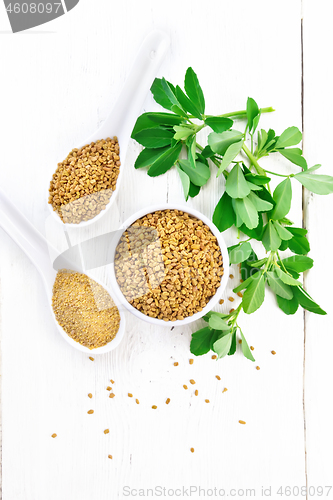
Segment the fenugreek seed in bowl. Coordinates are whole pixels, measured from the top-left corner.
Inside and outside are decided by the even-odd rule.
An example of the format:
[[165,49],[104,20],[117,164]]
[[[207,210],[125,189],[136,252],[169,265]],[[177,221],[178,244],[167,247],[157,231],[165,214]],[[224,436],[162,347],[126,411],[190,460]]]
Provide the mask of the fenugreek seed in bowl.
[[67,335],[73,340],[88,349],[96,349],[103,348],[115,339],[120,328],[121,318],[119,310],[110,295],[103,286],[98,283],[84,274],[65,269],[61,269],[57,274],[53,288],[52,306],[55,317],[58,323]]
[[115,191],[120,170],[120,157],[119,145],[117,137],[95,141],[78,149],[73,149],[63,162],[59,163],[50,183],[49,194],[49,202],[64,224],[77,224],[93,219],[106,208],[114,191]]
[[166,322],[177,325],[191,322],[203,316],[217,303],[225,287],[228,275],[224,273],[224,267],[228,268],[228,255],[224,241],[218,230],[205,216],[194,210],[183,207],[165,207],[153,207],[139,213],[124,225],[125,229],[116,247],[113,269],[115,279],[124,305],[134,314],[151,323],[160,324]]

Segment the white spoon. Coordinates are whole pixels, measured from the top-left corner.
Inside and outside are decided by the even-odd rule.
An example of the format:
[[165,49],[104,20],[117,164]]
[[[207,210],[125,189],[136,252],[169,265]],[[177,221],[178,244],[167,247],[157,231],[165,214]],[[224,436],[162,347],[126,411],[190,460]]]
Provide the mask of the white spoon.
[[[119,97],[113,109],[108,117],[97,131],[85,141],[79,145],[73,144],[74,147],[79,149],[85,145],[95,141],[109,137],[117,136],[120,148],[120,157],[121,165],[116,187],[105,210],[103,210],[95,217],[87,221],[83,221],[78,224],[63,223],[50,204],[47,204],[53,217],[59,222],[68,227],[85,227],[101,218],[110,208],[114,202],[119,191],[123,176],[126,154],[132,130],[146,96],[169,47],[170,41],[166,34],[157,30],[149,34],[142,43],[134,63]],[[56,170],[55,164],[52,173]]]
[[[0,188],[0,225],[7,233],[18,245],[33,263],[40,273],[44,284],[48,303],[49,303],[53,318],[61,335],[70,345],[83,352],[91,354],[105,353],[112,350],[119,345],[124,335],[125,329],[125,320],[123,310],[121,306],[111,291],[107,289],[104,284],[100,283],[110,295],[119,309],[120,317],[120,326],[115,338],[105,346],[91,350],[70,338],[58,323],[55,317],[52,307],[52,289],[57,274],[57,270],[53,269],[49,253],[50,247],[45,239],[16,207]],[[68,263],[68,269],[87,274],[81,267],[79,263]],[[96,278],[92,278],[97,282]]]

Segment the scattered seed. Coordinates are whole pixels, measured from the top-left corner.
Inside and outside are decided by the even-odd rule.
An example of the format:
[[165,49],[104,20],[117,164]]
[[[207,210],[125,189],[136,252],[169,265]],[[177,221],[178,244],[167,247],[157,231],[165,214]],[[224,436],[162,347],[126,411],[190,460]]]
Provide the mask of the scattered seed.
[[240,339],[238,341],[240,345],[242,343],[242,339]]
[[190,379],[190,383],[193,385],[196,383],[193,379]]
[[132,398],[134,396],[130,393],[128,393],[128,397]]
[[224,300],[222,299],[220,299],[219,304],[221,304],[221,306],[224,302]]
[[57,436],[56,432],[55,434],[54,432],[51,436],[52,438],[56,438]]
[[212,355],[211,358],[212,359],[214,360],[218,358],[217,357],[216,355]]
[[228,300],[231,302],[233,302],[235,299],[231,296],[227,298],[229,299]]
[[199,393],[198,390],[195,390],[195,396],[198,396]]
[[229,310],[229,314],[230,314],[236,309],[233,308]]
[[210,400],[209,399],[205,399],[206,404],[207,403],[210,403]]
[[113,388],[109,386],[105,389],[108,391],[111,391],[112,389]]
[[178,362],[174,362],[174,366],[178,366],[180,364]]
[[104,432],[104,434],[108,434],[109,433],[109,429],[105,429]]
[[192,358],[189,360],[189,364],[192,365],[194,361]]
[[195,452],[193,451],[195,451],[193,447],[189,450],[193,453]]
[[256,370],[260,370],[260,367],[258,366],[256,366]]
[[109,460],[110,459],[113,459],[113,456],[112,455],[108,455]]
[[187,385],[184,384],[183,387],[186,391],[188,389]]
[[240,279],[240,283],[243,283],[245,281],[242,279]]
[[250,348],[253,352],[254,348],[253,345],[252,347],[251,345]]
[[93,361],[94,361],[94,358],[93,357],[89,357],[90,360]]
[[110,379],[110,381],[113,385],[115,383],[114,380]]
[[115,394],[114,393],[110,393],[109,398],[114,398],[115,396]]
[[233,279],[234,277],[233,273],[232,275],[231,273],[229,276],[230,279]]
[[139,405],[139,400],[138,399],[135,400],[137,405],[138,403]]
[[222,392],[223,393],[227,392],[229,390],[226,388],[224,388]]
[[90,410],[86,413],[91,414],[95,413],[94,412],[94,410]]
[[166,404],[169,404],[170,402],[170,398],[168,398],[167,397]]
[[158,406],[154,405],[153,404],[152,409],[157,409],[157,407]]
[[91,398],[93,397],[92,393],[88,393],[88,397]]
[[242,298],[243,297],[243,293],[241,292],[237,292],[237,295]]
[[239,423],[244,425],[247,423],[245,421],[241,420],[239,420]]
[[276,353],[274,350],[270,352],[273,354],[274,356]]
[[219,380],[221,380],[221,377],[218,375],[216,375],[216,379]]

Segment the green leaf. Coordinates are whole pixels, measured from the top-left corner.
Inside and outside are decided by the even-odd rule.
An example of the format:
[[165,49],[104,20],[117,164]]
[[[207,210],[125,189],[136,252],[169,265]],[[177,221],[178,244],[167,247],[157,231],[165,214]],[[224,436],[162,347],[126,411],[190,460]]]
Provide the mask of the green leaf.
[[307,232],[308,232],[307,229],[304,228],[290,227],[289,230],[293,235],[298,236],[306,236]]
[[[229,174],[226,181],[226,191],[230,197],[235,198],[244,198],[250,193],[250,189],[245,178],[241,168],[239,164],[235,164]],[[257,226],[252,226],[255,227]]]
[[264,246],[267,251],[275,251],[279,249],[281,242],[281,240],[272,222],[273,221],[269,221],[265,228],[263,237],[262,242]]
[[204,114],[205,110],[205,99],[196,74],[190,66],[186,72],[184,85],[186,93],[189,98],[195,105],[198,109],[201,114]]
[[275,202],[275,206],[271,216],[272,219],[278,220],[287,215],[289,211],[291,206],[292,192],[291,182],[289,178],[287,178],[279,184],[275,189],[273,194],[273,198]]
[[221,334],[221,332],[217,330],[212,330],[212,334],[210,342],[210,348],[213,352],[214,350],[214,343],[220,338]]
[[213,131],[217,133],[221,133],[225,131],[230,129],[233,125],[233,120],[230,119],[230,118],[214,116],[210,116],[205,118],[205,124],[212,128]]
[[182,143],[177,143],[172,147],[167,149],[151,166],[148,171],[148,175],[152,177],[158,176],[164,173],[172,167],[175,163],[178,158],[182,148]]
[[300,286],[302,285],[299,281],[294,279],[294,278],[287,274],[281,269],[277,267],[275,268],[275,272],[280,279],[287,285],[294,286]]
[[248,242],[244,242],[234,246],[229,252],[229,248],[228,247],[230,265],[231,264],[237,264],[247,260],[250,255],[252,251],[252,248],[250,243]]
[[242,262],[241,267],[241,276],[242,280],[246,281],[247,279],[255,274],[259,271],[259,268],[253,267],[253,262],[258,260],[256,253],[252,250],[251,254],[250,255],[246,261]]
[[259,309],[263,302],[265,297],[265,277],[261,270],[258,273],[252,276],[252,280],[244,293],[242,302],[243,304],[243,309],[245,313],[250,314],[254,312]]
[[218,356],[219,359],[225,357],[228,353],[230,349],[232,341],[232,337],[231,333],[228,333],[222,337],[214,343],[214,350]]
[[272,179],[268,177],[251,173],[245,175],[246,180],[258,186],[261,186],[266,184],[270,182],[271,180]]
[[190,181],[189,196],[189,197],[193,198],[197,196],[198,195],[200,191],[200,187],[195,185],[191,182]]
[[259,222],[257,227],[252,229],[250,229],[244,224],[240,225],[239,227],[240,231],[241,231],[248,236],[259,241],[261,241],[263,236],[264,229],[263,228],[263,220],[262,216],[259,212],[258,214]]
[[267,273],[268,279],[268,283],[271,288],[275,294],[288,300],[292,299],[293,295],[293,294],[289,286],[284,283],[275,272],[270,271],[268,272]]
[[232,200],[225,191],[215,208],[213,216],[213,222],[218,229],[222,232],[234,225],[236,221],[236,217],[233,208],[232,204]]
[[211,317],[209,319],[209,326],[213,329],[219,330],[222,331],[230,331],[230,326],[220,317],[216,315],[211,315]]
[[151,165],[159,158],[163,155],[163,153],[169,149],[169,146],[162,148],[151,149],[147,148],[143,149],[136,159],[135,165],[134,165],[136,169],[149,166]]
[[229,357],[231,355],[234,355],[236,352],[237,343],[236,334],[237,330],[235,327],[232,333],[232,340],[229,352],[228,353]]
[[211,347],[210,343],[213,332],[208,326],[204,328],[199,330],[193,333],[190,345],[190,349],[191,353],[197,356],[205,354],[210,351]]
[[299,166],[305,170],[307,170],[307,163],[305,159],[302,155],[302,150],[298,148],[290,148],[288,149],[279,149],[278,152],[294,164],[298,165]]
[[223,319],[231,317],[230,316],[229,314],[225,314],[214,311],[209,311],[203,318],[207,323],[212,316],[216,316]]
[[274,226],[281,240],[290,240],[293,236],[293,234],[279,223],[278,221],[273,221]]
[[182,107],[179,102],[176,95],[176,90],[174,86],[164,78],[162,78],[162,86],[164,91],[172,104],[171,110],[173,110],[173,106],[177,106],[177,108],[182,108]]
[[258,130],[258,148],[257,146],[258,153],[262,150],[265,145],[267,141],[267,136],[268,138],[267,132],[263,129],[261,129],[260,133]]
[[217,177],[225,170],[236,157],[238,155],[242,148],[244,142],[243,140],[239,141],[239,142],[231,144],[228,148],[225,153],[222,161],[218,170]]
[[298,308],[299,304],[297,298],[293,295],[292,299],[288,300],[283,298],[278,295],[276,295],[277,301],[279,307],[284,313],[288,315],[292,315],[295,314]]
[[266,263],[268,259],[266,258],[264,258],[253,262],[250,264],[248,264],[252,267],[254,267],[258,269],[262,267]]
[[[294,234],[293,238],[288,241],[288,246],[292,252],[297,253],[295,254],[305,255],[310,251],[310,247],[309,242],[305,236]],[[292,232],[296,228],[289,228],[289,231]]]
[[169,98],[165,91],[163,86],[162,83],[162,79],[156,78],[155,79],[150,89],[154,97],[154,100],[164,108],[170,110],[171,110],[173,103]]
[[317,175],[310,172],[309,174],[309,170],[301,172],[295,175],[294,178],[298,180],[302,185],[308,189],[308,190],[320,195],[325,195],[333,193],[333,177],[326,175]]
[[243,198],[238,198],[234,200],[234,209],[237,215],[239,215],[241,219],[248,228],[252,229],[258,226],[259,220],[258,213],[255,207],[249,197]]
[[261,115],[261,111],[259,109],[259,114],[253,118],[253,133],[254,133],[258,126]]
[[248,195],[248,197],[255,207],[258,212],[263,212],[271,210],[273,208],[273,204],[264,200],[263,200],[257,196],[257,195],[252,192]]
[[156,122],[152,121],[148,113],[144,113],[137,118],[136,122],[131,135],[132,138],[135,139],[136,134],[143,130],[150,128],[155,128],[157,127]]
[[184,194],[184,196],[186,201],[188,200],[190,184],[190,180],[187,174],[177,165],[177,170],[179,174],[182,183]]
[[315,303],[308,293],[301,287],[293,287],[294,295],[297,299],[300,305],[305,309],[316,314],[322,315],[326,315],[327,313],[322,309],[321,309],[319,305]]
[[259,191],[263,188],[262,187],[255,184],[250,183],[252,182],[247,181],[248,186],[250,187],[251,191]]
[[199,119],[202,119],[202,116],[200,112],[194,103],[189,99],[178,85],[176,87],[176,95],[178,100],[181,105],[182,108],[189,113]]
[[179,160],[180,167],[189,177],[192,183],[197,186],[201,186],[205,185],[210,177],[210,172],[209,167],[200,162],[196,162],[196,166],[195,170],[191,165],[191,162],[188,160]]
[[281,261],[285,267],[288,271],[291,270],[298,272],[303,272],[313,267],[313,261],[314,260],[309,257],[300,255],[296,255],[286,258]]
[[194,133],[194,131],[193,127],[190,126],[180,125],[181,126],[175,125],[173,128],[175,132],[174,137],[177,140],[184,140],[186,139]]
[[248,127],[249,133],[251,133],[253,126],[253,121],[255,117],[259,115],[259,109],[257,104],[253,99],[249,97],[247,100],[247,107],[246,109],[247,113]]
[[158,112],[147,112],[149,113],[144,113],[146,114],[148,119],[149,119],[153,122],[160,124],[158,125],[171,126],[178,125],[182,122],[182,118],[181,117],[177,115],[172,113]]
[[135,135],[135,140],[141,144],[145,147],[150,148],[160,148],[171,144],[171,140],[173,137],[173,132],[168,129],[161,127],[156,128],[150,128],[142,130]]
[[201,155],[207,159],[208,158],[209,158],[213,157],[215,153],[212,150],[208,144],[203,150],[202,149]]
[[243,355],[248,359],[254,362],[255,360],[250,349],[246,340],[241,330],[240,331],[242,340],[242,344],[241,344]]
[[283,148],[296,145],[302,140],[302,134],[297,127],[289,127],[280,135],[276,143],[275,148]]
[[171,108],[172,111],[178,115],[182,117],[186,120],[188,119],[188,116],[186,112],[178,105],[173,104]]
[[211,148],[214,152],[223,156],[230,145],[237,142],[241,141],[244,137],[243,133],[236,130],[228,130],[222,133],[217,133],[213,132],[209,134],[208,139],[208,143]]
[[193,137],[189,138],[187,145],[188,151],[188,158],[191,164],[192,168],[196,168],[195,159],[196,161],[196,136],[194,135]]

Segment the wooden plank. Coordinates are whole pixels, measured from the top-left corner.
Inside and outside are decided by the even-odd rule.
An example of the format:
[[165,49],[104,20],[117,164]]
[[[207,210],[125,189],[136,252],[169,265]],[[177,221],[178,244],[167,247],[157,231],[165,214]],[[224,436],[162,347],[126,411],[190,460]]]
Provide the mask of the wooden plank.
[[[333,461],[331,451],[333,443],[333,431],[329,421],[333,409],[332,400],[329,396],[333,370],[330,356],[333,348],[331,306],[332,293],[329,284],[329,270],[333,240],[331,216],[333,205],[333,197],[313,195],[306,191],[304,208],[306,228],[308,229],[311,248],[310,256],[314,259],[314,269],[308,272],[305,281],[307,291],[327,312],[328,316],[319,316],[309,313],[305,314],[306,326],[305,390],[307,466],[308,483],[309,487],[331,485]],[[304,127],[305,134],[304,145],[305,154],[310,166],[319,163],[323,165],[319,173],[332,175],[330,147],[331,141],[330,118],[333,112],[333,105],[330,96],[333,83],[332,67],[328,64],[330,48],[333,42],[333,37],[330,23],[333,13],[333,5],[322,0],[315,3],[305,0],[303,25],[304,31]]]
[[[35,270],[7,236],[1,233],[0,259],[2,348],[3,352],[4,500],[56,500],[121,498],[123,486],[150,488],[159,485],[169,488],[191,485],[224,488],[255,488],[258,496],[262,486],[276,488],[305,481],[302,399],[303,319],[301,312],[292,318],[285,317],[277,308],[273,297],[269,295],[264,308],[254,316],[242,316],[241,323],[261,370],[238,354],[233,358],[213,363],[209,355],[196,359],[192,367],[188,364],[190,336],[195,327],[170,329],[152,327],[128,315],[126,339],[117,350],[92,362],[86,356],[72,350],[60,339],[50,317],[41,282]],[[263,0],[226,2],[170,2],[165,10],[153,1],[113,3],[102,0],[93,6],[85,2],[55,24],[56,33],[39,37],[17,35],[8,40],[3,64],[12,74],[4,84],[4,96],[15,92],[16,103],[5,103],[4,119],[7,124],[3,162],[8,168],[0,171],[0,183],[14,190],[13,198],[42,232],[47,214],[43,197],[52,168],[76,143],[87,137],[106,116],[124,80],[133,50],[154,26],[165,30],[172,39],[171,50],[160,73],[176,83],[182,82],[187,66],[193,65],[207,96],[207,111],[212,112],[244,108],[248,94],[256,98],[261,106],[273,105],[278,112],[262,120],[263,127],[272,126],[278,133],[290,125],[301,125],[301,88],[300,2],[281,1],[278,9]],[[168,201],[174,203],[182,201],[181,185],[174,170],[159,178],[149,179],[143,171],[135,172],[132,166],[141,147],[131,142],[126,161],[126,183],[121,188],[117,217],[122,221],[135,211],[152,203]],[[212,180],[199,197],[189,203],[210,217],[223,189],[222,183]],[[295,189],[296,203],[291,214],[294,221],[301,224],[301,190]],[[199,396],[181,388],[190,378],[196,379]],[[237,279],[236,269],[231,269],[235,276],[226,292],[224,310],[232,306],[227,300]],[[109,400],[106,388],[112,377],[116,398]],[[286,162],[274,160],[270,167],[288,170]],[[106,219],[94,231],[103,232],[110,227]],[[139,406],[126,396],[129,391],[141,401]],[[154,109],[149,95],[143,109]],[[283,71],[274,66],[277,59],[283,62]],[[226,236],[229,245],[235,239],[229,232]],[[94,415],[86,415],[89,408],[95,409]],[[244,426],[237,424],[240,418],[248,423]],[[59,435],[55,440],[49,437],[54,431]],[[93,401],[87,398],[88,391],[94,394]],[[170,406],[164,405],[167,397],[171,398]],[[273,348],[278,354],[274,357],[269,353]]]

